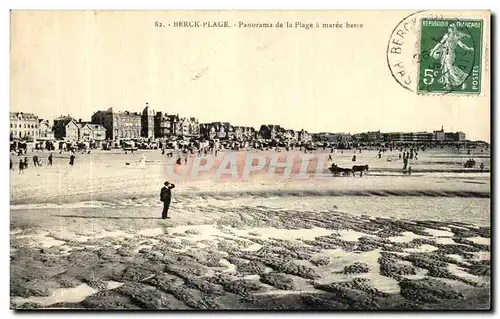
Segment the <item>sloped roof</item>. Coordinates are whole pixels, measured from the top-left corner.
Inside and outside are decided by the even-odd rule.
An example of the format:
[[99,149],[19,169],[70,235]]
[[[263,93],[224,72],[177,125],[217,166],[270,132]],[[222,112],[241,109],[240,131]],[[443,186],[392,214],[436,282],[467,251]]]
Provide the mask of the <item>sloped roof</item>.
[[76,124],[76,120],[69,116],[61,116],[55,119],[54,120],[54,125],[59,126],[65,126],[72,121],[74,121]]
[[34,120],[38,119],[38,116],[34,115],[33,113],[17,112],[10,112],[10,117],[12,118],[16,118],[20,116],[24,119],[27,120]]
[[91,129],[92,130],[96,130],[94,129],[101,130],[105,130],[104,126],[101,124],[97,123],[93,123],[87,122],[88,123],[84,123],[86,124],[81,127],[87,127]]

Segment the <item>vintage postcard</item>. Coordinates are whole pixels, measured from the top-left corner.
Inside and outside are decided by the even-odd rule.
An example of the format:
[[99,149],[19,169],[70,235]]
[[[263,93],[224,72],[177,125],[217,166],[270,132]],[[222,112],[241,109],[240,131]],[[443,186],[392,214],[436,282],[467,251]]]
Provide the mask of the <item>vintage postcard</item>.
[[11,11],[10,200],[10,309],[301,310],[491,310],[491,244],[490,11],[15,11]]

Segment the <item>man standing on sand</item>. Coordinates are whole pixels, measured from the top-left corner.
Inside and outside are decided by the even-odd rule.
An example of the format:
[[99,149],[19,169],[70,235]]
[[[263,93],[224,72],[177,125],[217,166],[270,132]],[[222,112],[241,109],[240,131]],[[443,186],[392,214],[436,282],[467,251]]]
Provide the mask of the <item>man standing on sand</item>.
[[39,162],[38,157],[36,154],[33,156],[33,161],[34,167],[39,166]]
[[74,164],[75,159],[75,155],[71,152],[70,158],[69,165],[73,166]]
[[168,216],[168,212],[171,200],[171,189],[175,188],[175,185],[167,181],[164,183],[164,187],[162,187],[160,195],[160,199],[164,204],[162,215],[162,219],[170,218]]

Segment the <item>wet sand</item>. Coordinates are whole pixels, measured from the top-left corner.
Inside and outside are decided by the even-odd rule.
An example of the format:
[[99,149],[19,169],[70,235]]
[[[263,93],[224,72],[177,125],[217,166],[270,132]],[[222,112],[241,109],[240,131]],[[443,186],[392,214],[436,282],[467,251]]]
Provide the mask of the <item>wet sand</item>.
[[[153,162],[144,170],[130,170],[125,175],[119,162],[103,161],[90,166],[102,168],[90,172],[85,164],[72,171],[64,167],[37,170],[31,167],[24,176],[11,174],[11,309],[66,308],[105,309],[298,309],[322,310],[343,309],[488,309],[490,305],[490,278],[489,173],[425,173],[430,175],[411,177],[380,176],[387,167],[377,166],[362,178],[336,178],[320,183],[287,184],[268,180],[253,180],[239,185],[204,181],[177,184],[169,220],[158,219],[162,207],[156,198],[162,176]],[[431,164],[433,170],[449,171],[455,167],[448,162]],[[442,161],[441,157],[422,156],[422,161]],[[57,182],[57,176],[65,176],[65,184]],[[52,177],[47,184],[41,183],[47,175]]]

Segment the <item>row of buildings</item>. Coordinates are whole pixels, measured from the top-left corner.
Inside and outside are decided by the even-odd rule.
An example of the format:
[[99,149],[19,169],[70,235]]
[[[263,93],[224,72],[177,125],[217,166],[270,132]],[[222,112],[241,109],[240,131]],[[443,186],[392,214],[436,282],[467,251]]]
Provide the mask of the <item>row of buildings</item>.
[[95,112],[91,117],[91,121],[86,122],[74,119],[70,115],[58,117],[51,123],[31,113],[15,112],[10,112],[10,119],[11,139],[83,141],[87,142],[94,141],[134,139],[180,138],[245,140],[262,139],[301,142],[353,143],[416,142],[456,142],[465,141],[466,137],[463,132],[444,132],[443,128],[433,132],[395,132],[383,133],[379,131],[354,134],[325,132],[312,134],[304,130],[299,131],[285,128],[279,125],[261,125],[259,130],[249,126],[236,126],[226,122],[199,123],[198,119],[194,117],[181,117],[177,114],[168,114],[164,112],[155,112],[147,102],[142,112],[116,111],[111,108]]
[[94,141],[147,138],[145,139],[168,138],[234,139],[241,140],[248,140],[256,138],[271,139],[285,138],[300,141],[311,141],[311,135],[304,130],[298,131],[284,129],[278,125],[262,125],[259,130],[249,126],[239,126],[233,125],[228,122],[220,122],[200,123],[196,117],[181,117],[177,114],[168,114],[164,112],[155,112],[147,103],[142,112],[116,111],[111,108],[95,112],[91,117],[91,121],[85,122],[80,119],[76,120],[69,115],[65,116],[61,115],[53,121],[52,125],[46,120],[42,120],[32,113],[14,112],[10,113],[11,138],[35,140],[41,140]]
[[443,126],[440,130],[436,130],[432,132],[392,132],[384,133],[379,131],[363,133],[353,135],[354,139],[361,142],[374,143],[394,142],[395,143],[420,143],[443,142],[459,142],[467,140],[464,132],[445,132]]

